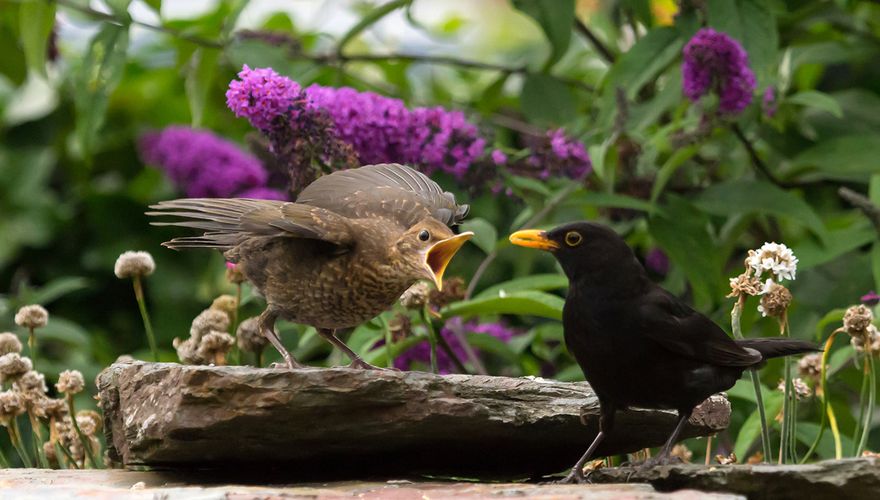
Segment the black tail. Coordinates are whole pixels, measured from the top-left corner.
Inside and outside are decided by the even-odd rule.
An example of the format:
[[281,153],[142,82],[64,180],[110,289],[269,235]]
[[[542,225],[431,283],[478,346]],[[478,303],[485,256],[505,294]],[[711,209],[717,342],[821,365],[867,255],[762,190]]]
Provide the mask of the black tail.
[[803,353],[821,351],[819,347],[811,342],[800,340],[780,338],[755,338],[753,339],[744,339],[734,341],[740,346],[746,348],[750,348],[760,352],[764,360],[771,358]]

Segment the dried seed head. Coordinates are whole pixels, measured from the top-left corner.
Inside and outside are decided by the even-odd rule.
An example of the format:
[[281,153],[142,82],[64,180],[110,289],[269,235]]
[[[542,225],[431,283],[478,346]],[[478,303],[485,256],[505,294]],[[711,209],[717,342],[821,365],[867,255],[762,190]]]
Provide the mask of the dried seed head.
[[872,323],[860,334],[852,336],[851,343],[856,351],[861,352],[866,352],[871,355],[880,354],[880,333]]
[[176,351],[179,359],[182,363],[196,365],[207,364],[207,362],[199,356],[197,352],[198,342],[195,338],[190,338],[182,341],[178,338],[174,338],[172,344]]
[[419,281],[413,285],[402,294],[399,300],[402,306],[408,309],[420,309],[425,306],[428,302],[431,289],[430,285],[424,281]]
[[[794,378],[792,381],[792,388],[797,400],[807,399],[813,395],[812,389],[800,378]],[[785,382],[783,378],[779,383],[777,387],[779,391],[784,393],[785,389]]]
[[83,391],[85,385],[82,373],[77,370],[66,370],[60,373],[58,382],[56,384],[56,389],[62,393],[72,395]]
[[117,277],[122,279],[137,276],[143,277],[151,275],[155,269],[155,263],[150,253],[142,251],[126,251],[119,256],[115,262],[114,271]]
[[231,323],[231,319],[235,313],[237,306],[236,298],[231,295],[224,294],[216,297],[209,308],[212,309],[221,311],[227,314]]
[[445,306],[454,302],[464,299],[466,292],[466,288],[464,279],[457,277],[452,277],[443,281],[443,291],[431,288],[428,293],[428,303],[433,307],[439,310]]
[[13,352],[0,356],[0,382],[10,381],[14,381],[26,373],[32,370],[32,363],[29,358],[20,356],[20,354]]
[[821,363],[822,353],[813,353],[803,356],[798,363],[798,368],[800,376],[815,382],[819,381],[821,373]]
[[63,419],[68,413],[68,408],[66,402],[62,399],[41,398],[38,403],[40,407],[40,412],[48,418]]
[[21,307],[15,315],[14,320],[17,325],[31,329],[40,328],[46,326],[48,319],[48,313],[46,309],[40,305],[35,304]]
[[243,351],[247,352],[256,353],[262,352],[268,343],[268,339],[262,334],[260,330],[258,317],[254,317],[243,321],[238,327],[236,334],[236,339],[238,347]]
[[720,455],[720,454],[715,457],[716,462],[722,465],[726,465],[733,464],[737,463],[737,458],[734,452],[731,452],[728,456]]
[[103,427],[103,420],[100,414],[96,411],[88,409],[90,410],[81,410],[77,412],[77,421],[79,425],[80,419],[91,419],[92,423],[96,430],[96,432],[100,432]]
[[784,279],[795,280],[796,271],[798,260],[790,249],[785,244],[771,243],[765,243],[762,247],[756,250],[749,250],[746,265],[753,269],[758,277],[764,272],[770,272],[778,282]]
[[753,455],[749,456],[746,463],[750,465],[754,465],[762,463],[764,460],[764,455],[762,451],[756,451]]
[[726,297],[755,296],[761,294],[762,285],[759,279],[751,275],[750,270],[736,277],[729,280],[731,291]]
[[12,419],[24,413],[26,409],[19,393],[11,390],[0,392],[0,425],[5,427],[9,425]]
[[846,332],[853,336],[857,336],[862,335],[873,321],[873,314],[870,308],[861,304],[851,307],[846,310],[843,320],[843,327]]
[[18,338],[14,333],[8,332],[0,333],[0,355],[4,355],[10,353],[20,353],[22,349],[22,345]]
[[129,363],[134,362],[136,361],[134,357],[128,354],[125,354],[118,356],[114,363]]
[[693,456],[693,452],[686,446],[682,444],[675,444],[670,453],[670,456],[678,457],[684,463],[690,463]]
[[235,343],[235,339],[230,335],[224,331],[210,331],[202,337],[197,350],[197,354],[202,358],[216,365],[226,365],[225,357]]
[[43,452],[52,468],[58,468],[58,461],[55,447],[53,442],[47,441],[42,444]]
[[228,281],[234,284],[240,284],[247,280],[241,271],[240,266],[231,262],[226,262],[226,277]]
[[412,335],[412,321],[409,316],[402,314],[397,314],[389,321],[388,326],[391,336],[394,341],[399,341]]
[[34,370],[30,370],[18,378],[13,384],[13,389],[24,394],[36,394],[42,396],[47,392],[47,388],[44,375]]
[[760,304],[757,310],[765,317],[767,316],[779,318],[783,317],[792,300],[792,295],[788,289],[768,278],[762,289],[762,294]]
[[193,320],[190,331],[190,336],[198,342],[199,342],[202,336],[212,331],[228,331],[230,323],[229,315],[222,311],[208,308],[204,310]]

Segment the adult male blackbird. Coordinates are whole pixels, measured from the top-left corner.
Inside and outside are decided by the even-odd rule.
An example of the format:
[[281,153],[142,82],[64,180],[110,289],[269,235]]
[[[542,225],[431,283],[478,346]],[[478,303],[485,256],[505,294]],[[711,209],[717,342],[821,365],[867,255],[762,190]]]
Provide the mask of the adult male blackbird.
[[608,227],[593,222],[574,222],[548,231],[526,230],[513,233],[509,239],[517,245],[551,251],[570,281],[563,316],[565,343],[579,364],[600,402],[600,432],[564,481],[579,482],[584,481],[583,466],[612,428],[616,409],[635,407],[677,410],[680,419],[659,455],[645,465],[668,463],[671,449],[695,407],[709,396],[732,387],[746,369],[758,367],[768,358],[817,350],[813,344],[803,341],[778,338],[732,339],[717,325],[651,281],[640,263],[624,240]]
[[378,164],[337,172],[320,177],[302,191],[295,202],[248,199],[182,199],[159,202],[148,215],[168,215],[184,218],[180,221],[152,223],[196,228],[206,231],[200,236],[176,238],[162,244],[173,249],[200,247],[221,249],[228,260],[237,264],[245,276],[267,300],[267,307],[258,320],[261,331],[281,354],[289,368],[302,367],[283,346],[273,327],[277,318],[314,326],[320,335],[347,354],[354,368],[377,368],[364,361],[334,334],[336,329],[355,326],[388,309],[416,280],[429,279],[442,289],[442,276],[451,258],[473,233],[454,234],[449,228],[467,216],[468,206],[456,204],[453,194],[444,191],[428,177],[406,166],[395,164]]

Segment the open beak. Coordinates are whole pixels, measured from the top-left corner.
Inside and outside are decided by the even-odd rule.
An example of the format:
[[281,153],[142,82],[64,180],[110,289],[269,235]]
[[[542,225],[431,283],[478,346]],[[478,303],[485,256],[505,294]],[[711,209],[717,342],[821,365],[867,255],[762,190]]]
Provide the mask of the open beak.
[[452,258],[463,244],[473,236],[474,232],[465,232],[440,241],[429,248],[425,255],[425,265],[429,268],[431,276],[438,290],[442,290],[442,278],[446,268]]
[[547,238],[547,234],[546,231],[536,230],[522,230],[514,233],[509,236],[509,241],[516,245],[550,251],[555,250],[559,248],[559,244]]

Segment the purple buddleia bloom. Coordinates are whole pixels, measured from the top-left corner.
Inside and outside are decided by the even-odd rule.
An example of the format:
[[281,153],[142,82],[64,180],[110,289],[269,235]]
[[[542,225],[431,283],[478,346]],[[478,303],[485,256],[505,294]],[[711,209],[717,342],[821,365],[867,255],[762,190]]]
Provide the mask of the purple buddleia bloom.
[[140,139],[139,145],[140,156],[144,162],[157,166],[164,171],[173,182],[190,197],[229,197],[250,189],[264,187],[267,177],[266,171],[256,158],[243,151],[236,145],[208,131],[194,129],[183,126],[170,126],[161,131],[145,133]]
[[500,150],[497,149],[492,151],[491,155],[492,162],[497,166],[504,165],[507,161],[508,158],[506,154]]
[[270,68],[262,68],[252,69],[244,65],[242,71],[238,73],[239,80],[232,80],[226,93],[227,105],[237,117],[247,118],[254,127],[264,131],[279,127],[283,127],[290,118],[296,104],[305,102],[305,96],[299,84],[287,78],[282,77]]
[[[454,331],[459,330],[466,334],[469,333],[486,334],[507,342],[520,332],[499,322],[492,322],[482,323],[477,321],[463,322],[460,317],[453,317],[440,329],[440,333],[447,342],[453,352],[460,361],[467,363],[467,352]],[[399,369],[404,370],[412,369],[413,363],[430,367],[430,344],[426,341],[422,341],[395,358],[394,366]],[[445,350],[438,346],[437,355],[438,373],[447,374],[455,371],[456,366]]]
[[510,170],[518,175],[542,179],[546,179],[553,176],[560,176],[575,179],[583,179],[592,169],[591,161],[585,146],[580,142],[566,135],[562,128],[549,131],[544,136],[534,137],[527,140],[527,144],[531,153],[528,157],[510,166]]
[[668,257],[660,248],[653,248],[645,255],[645,265],[648,269],[661,276],[664,276],[668,273],[670,264]]
[[873,290],[866,294],[861,297],[861,302],[868,306],[874,306],[880,303],[880,295]]
[[739,42],[724,33],[708,28],[702,28],[683,48],[684,60],[682,68],[683,76],[683,91],[686,97],[695,102],[708,93],[715,92],[719,97],[719,111],[728,114],[739,114],[751,103],[756,84],[754,74],[748,65],[748,55]]
[[762,110],[766,116],[771,118],[774,117],[777,111],[777,105],[775,93],[775,89],[771,86],[766,89],[763,95],[762,102]]

